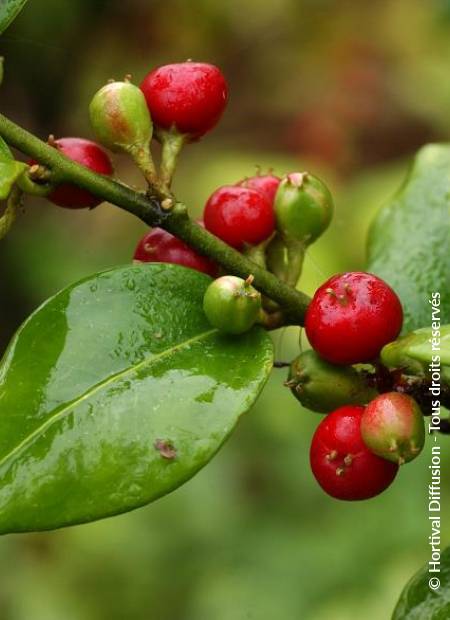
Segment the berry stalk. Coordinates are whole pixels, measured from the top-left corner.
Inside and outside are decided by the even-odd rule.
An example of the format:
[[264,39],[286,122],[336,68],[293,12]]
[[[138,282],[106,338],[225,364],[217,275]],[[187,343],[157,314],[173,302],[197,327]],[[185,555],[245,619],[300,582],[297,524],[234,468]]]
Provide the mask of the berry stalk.
[[201,254],[220,264],[227,272],[246,279],[251,273],[254,277],[254,285],[259,291],[280,304],[285,316],[285,322],[303,326],[305,313],[310,301],[308,296],[286,285],[273,275],[250,260],[192,221],[188,217],[186,207],[181,203],[176,203],[172,209],[164,209],[162,202],[174,199],[170,194],[154,186],[150,188],[148,195],[134,191],[125,185],[93,172],[69,159],[53,148],[0,114],[0,134],[6,142],[49,168],[51,172],[50,182],[57,184],[69,182],[87,190],[96,196],[117,206],[133,214],[150,226],[159,226],[176,236]]
[[171,185],[173,176],[175,171],[179,155],[188,137],[175,131],[161,131],[159,133],[162,146],[162,151],[160,173],[161,182],[165,188],[169,189]]

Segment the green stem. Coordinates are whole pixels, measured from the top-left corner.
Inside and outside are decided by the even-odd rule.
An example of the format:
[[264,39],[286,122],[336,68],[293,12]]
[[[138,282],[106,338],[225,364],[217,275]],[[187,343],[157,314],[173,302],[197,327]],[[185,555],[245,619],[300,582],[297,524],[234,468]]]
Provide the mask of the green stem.
[[89,191],[95,195],[133,214],[150,226],[160,226],[181,239],[201,254],[210,258],[218,263],[228,272],[246,279],[251,273],[254,277],[254,285],[261,292],[280,304],[288,321],[294,324],[303,324],[305,313],[310,300],[308,296],[286,285],[272,274],[254,263],[189,219],[186,208],[182,203],[176,203],[172,209],[166,210],[160,206],[165,198],[171,198],[170,194],[152,188],[150,197],[132,189],[105,176],[97,174],[69,159],[59,152],[0,114],[0,135],[11,145],[49,168],[52,172],[51,183],[71,182]]
[[141,171],[144,177],[149,185],[157,185],[157,174],[151,153],[149,144],[145,147],[141,145],[129,147],[127,151]]
[[160,179],[164,187],[168,189],[171,186],[173,175],[175,171],[179,155],[186,141],[186,136],[177,132],[165,131],[158,132],[162,147],[160,174]]
[[52,191],[53,187],[49,182],[41,183],[36,183],[32,177],[30,173],[30,169],[27,169],[17,180],[17,186],[25,193],[36,196],[44,197]]

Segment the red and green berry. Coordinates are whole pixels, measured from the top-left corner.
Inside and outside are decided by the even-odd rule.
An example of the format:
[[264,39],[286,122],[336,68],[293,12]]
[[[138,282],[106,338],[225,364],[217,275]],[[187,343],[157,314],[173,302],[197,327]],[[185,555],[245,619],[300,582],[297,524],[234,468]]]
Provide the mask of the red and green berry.
[[363,413],[361,427],[363,440],[370,450],[379,456],[400,465],[416,458],[423,448],[425,439],[425,428],[423,415],[416,401],[409,395],[396,392],[388,392],[380,395],[370,402]]
[[113,151],[124,151],[129,152],[138,148],[148,148],[152,135],[152,123],[146,101],[141,90],[126,79],[121,82],[111,82],[102,87],[93,97],[89,108],[91,124],[100,142],[105,146]]

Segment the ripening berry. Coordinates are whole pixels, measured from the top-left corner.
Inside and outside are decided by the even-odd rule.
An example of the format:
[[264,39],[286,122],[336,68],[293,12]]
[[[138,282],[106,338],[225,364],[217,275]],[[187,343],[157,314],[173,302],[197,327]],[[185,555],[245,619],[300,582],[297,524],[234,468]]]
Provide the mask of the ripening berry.
[[197,253],[188,246],[185,243],[161,228],[155,228],[144,235],[137,245],[134,255],[134,260],[144,262],[158,262],[178,264],[207,274],[213,277],[217,274],[217,267],[213,262]]
[[350,272],[334,276],[324,283],[316,292],[308,308],[305,319],[305,328],[310,344],[321,357],[334,364],[351,364],[368,362],[377,357],[383,346],[397,337],[401,330],[403,317],[402,307],[399,298],[386,282],[372,274],[361,272]]
[[[56,140],[51,144],[68,158],[84,166],[97,173],[110,176],[113,174],[113,168],[108,155],[99,145],[94,142],[80,138],[67,137]],[[61,207],[74,209],[83,208],[94,208],[103,201],[86,190],[71,184],[66,183],[58,186],[47,196],[48,200]]]
[[267,239],[274,232],[274,217],[272,205],[261,192],[241,186],[223,186],[216,190],[210,197],[206,203],[203,216],[205,228],[231,246],[241,250],[245,244],[256,245]]
[[238,277],[228,275],[219,278],[210,284],[205,294],[203,306],[205,314],[212,326],[227,334],[241,334],[249,330],[257,321],[261,308],[261,294],[251,285],[252,277],[245,280]]
[[197,139],[213,128],[219,120],[225,108],[227,101],[227,83],[221,71],[214,65],[190,61],[162,66],[150,72],[143,80],[140,87],[146,99],[153,121],[157,127],[167,130],[174,128],[180,133],[187,134],[193,139]]
[[388,392],[378,396],[368,404],[362,416],[361,431],[364,442],[372,452],[383,458],[401,465],[414,459],[422,450],[425,440],[425,428],[423,415],[416,401],[410,396],[396,392]]
[[361,500],[373,497],[385,490],[393,482],[398,470],[398,465],[377,456],[370,451],[364,443],[361,434],[361,418],[364,410],[362,406],[349,405],[342,407],[327,415],[318,426],[313,437],[310,452],[310,462],[313,474],[324,491],[335,498],[343,500]]
[[138,148],[148,148],[152,135],[152,123],[144,95],[139,88],[128,81],[121,82],[111,82],[102,87],[94,96],[89,107],[91,124],[100,142],[108,148],[114,151],[122,151],[131,152]]

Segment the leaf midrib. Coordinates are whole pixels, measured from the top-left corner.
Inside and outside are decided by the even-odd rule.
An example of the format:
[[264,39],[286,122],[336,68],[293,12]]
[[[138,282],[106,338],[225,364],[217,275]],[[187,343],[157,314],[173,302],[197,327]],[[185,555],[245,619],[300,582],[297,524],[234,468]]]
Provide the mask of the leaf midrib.
[[211,329],[173,346],[149,358],[146,358],[134,366],[131,366],[112,375],[94,386],[49,417],[29,435],[25,438],[0,460],[0,468],[4,467],[10,459],[13,459],[15,455],[21,452],[23,448],[32,443],[34,439],[40,436],[55,423],[65,416],[65,414],[75,408],[80,404],[104,388],[147,365],[151,366],[155,362],[180,350],[196,342],[200,342],[218,331],[217,329]]

